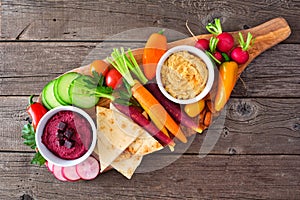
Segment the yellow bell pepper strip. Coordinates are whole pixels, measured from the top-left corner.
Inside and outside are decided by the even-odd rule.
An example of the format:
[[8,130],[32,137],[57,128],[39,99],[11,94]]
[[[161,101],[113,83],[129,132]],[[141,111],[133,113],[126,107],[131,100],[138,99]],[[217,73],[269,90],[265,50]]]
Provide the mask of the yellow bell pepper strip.
[[228,62],[223,62],[219,67],[219,75],[218,90],[216,96],[214,106],[215,104],[215,110],[218,111],[219,111],[224,107],[228,100],[234,87],[235,83],[237,79],[238,73],[238,65],[236,62],[232,61],[226,61]]

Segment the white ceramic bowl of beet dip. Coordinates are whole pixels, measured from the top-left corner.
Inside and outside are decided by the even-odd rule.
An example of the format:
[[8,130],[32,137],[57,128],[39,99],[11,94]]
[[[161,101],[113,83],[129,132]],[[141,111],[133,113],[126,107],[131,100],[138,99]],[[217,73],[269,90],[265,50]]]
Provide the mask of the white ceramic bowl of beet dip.
[[[170,100],[176,103],[183,104],[189,104],[194,103],[204,98],[210,91],[212,87],[214,81],[215,73],[215,65],[207,54],[203,51],[195,47],[186,45],[182,45],[171,48],[167,51],[160,59],[157,65],[156,72],[156,80],[160,90],[163,94],[166,97]],[[183,98],[176,97],[169,92],[166,88],[173,85],[177,87],[176,89],[183,94],[186,93],[191,94],[187,89],[187,88],[180,79],[182,75],[177,74],[177,76],[170,76],[171,72],[169,71],[164,73],[163,67],[169,58],[173,55],[180,53],[181,52],[186,52],[190,56],[184,60],[187,60],[193,58],[193,60],[201,61],[201,66],[206,66],[205,74],[206,78],[206,82],[201,84],[199,87],[199,91],[195,92],[194,96]],[[181,63],[177,64],[174,64],[174,66],[179,66]],[[169,82],[169,86],[166,86],[166,82]],[[197,72],[201,72],[198,70],[197,68]],[[173,81],[175,83],[170,83]],[[194,87],[197,89],[197,86]],[[175,89],[173,88],[175,92]]]
[[86,112],[79,108],[72,106],[61,106],[53,109],[49,111],[43,116],[38,125],[36,131],[36,135],[35,137],[38,150],[45,159],[50,162],[58,166],[67,167],[76,165],[82,162],[88,158],[92,153],[95,147],[97,134],[95,124],[93,120]]

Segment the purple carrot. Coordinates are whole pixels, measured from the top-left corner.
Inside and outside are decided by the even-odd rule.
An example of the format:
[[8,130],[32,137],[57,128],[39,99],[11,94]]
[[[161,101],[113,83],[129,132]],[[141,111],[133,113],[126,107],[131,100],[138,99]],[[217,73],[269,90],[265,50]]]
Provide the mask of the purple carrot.
[[144,85],[148,90],[160,103],[173,118],[177,123],[180,123],[185,126],[192,129],[197,132],[200,133],[203,131],[192,119],[181,110],[180,105],[171,101],[164,96],[161,92],[157,84],[153,82]]
[[175,145],[172,139],[170,138],[161,131],[150,121],[142,114],[136,106],[127,106],[115,103],[114,102],[114,106],[121,112],[132,119],[133,121],[143,128],[155,138],[163,145],[169,145],[173,146]]

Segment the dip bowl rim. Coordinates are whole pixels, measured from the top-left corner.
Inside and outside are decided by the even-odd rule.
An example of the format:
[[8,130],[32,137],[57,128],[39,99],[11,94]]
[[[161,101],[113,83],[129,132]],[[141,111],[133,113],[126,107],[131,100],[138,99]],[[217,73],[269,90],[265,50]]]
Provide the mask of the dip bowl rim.
[[[38,124],[35,137],[36,143],[37,148],[40,153],[47,161],[52,163],[57,166],[66,167],[74,166],[86,160],[93,152],[96,145],[97,137],[97,130],[94,122],[90,115],[83,110],[77,107],[73,106],[58,106],[48,111],[41,119]],[[88,121],[91,127],[92,136],[91,143],[86,153],[81,156],[81,157],[74,159],[71,160],[63,159],[52,153],[42,142],[42,136],[44,132],[44,129],[47,124],[48,121],[56,114],[61,111],[72,111],[78,113]]]
[[[178,45],[180,46],[173,47],[163,54],[163,55],[160,59],[157,65],[156,72],[156,81],[160,90],[163,94],[165,97],[174,102],[180,104],[191,104],[201,100],[202,99],[209,93],[213,85],[215,76],[215,65],[213,62],[205,52],[193,46],[185,45]],[[206,85],[202,91],[196,96],[192,98],[188,99],[177,99],[167,92],[162,83],[161,78],[161,69],[164,63],[173,53],[179,52],[182,51],[186,51],[198,57],[203,60],[206,65],[208,72],[208,78],[206,84]]]

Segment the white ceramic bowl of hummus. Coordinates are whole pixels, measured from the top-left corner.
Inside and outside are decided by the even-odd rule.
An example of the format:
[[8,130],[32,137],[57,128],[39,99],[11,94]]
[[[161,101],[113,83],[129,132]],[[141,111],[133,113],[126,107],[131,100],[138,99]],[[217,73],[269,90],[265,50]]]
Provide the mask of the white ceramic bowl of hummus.
[[55,165],[65,167],[77,165],[87,159],[92,153],[95,147],[97,135],[96,128],[95,124],[92,118],[83,110],[73,106],[61,106],[53,109],[47,112],[41,119],[37,127],[35,136],[37,148],[41,155],[48,161]]
[[201,50],[192,46],[182,45],[170,49],[162,56],[158,63],[156,71],[156,78],[158,86],[161,91],[167,98],[176,103],[183,104],[189,104],[194,103],[204,98],[208,94],[212,87],[214,80],[214,65],[210,58]]

